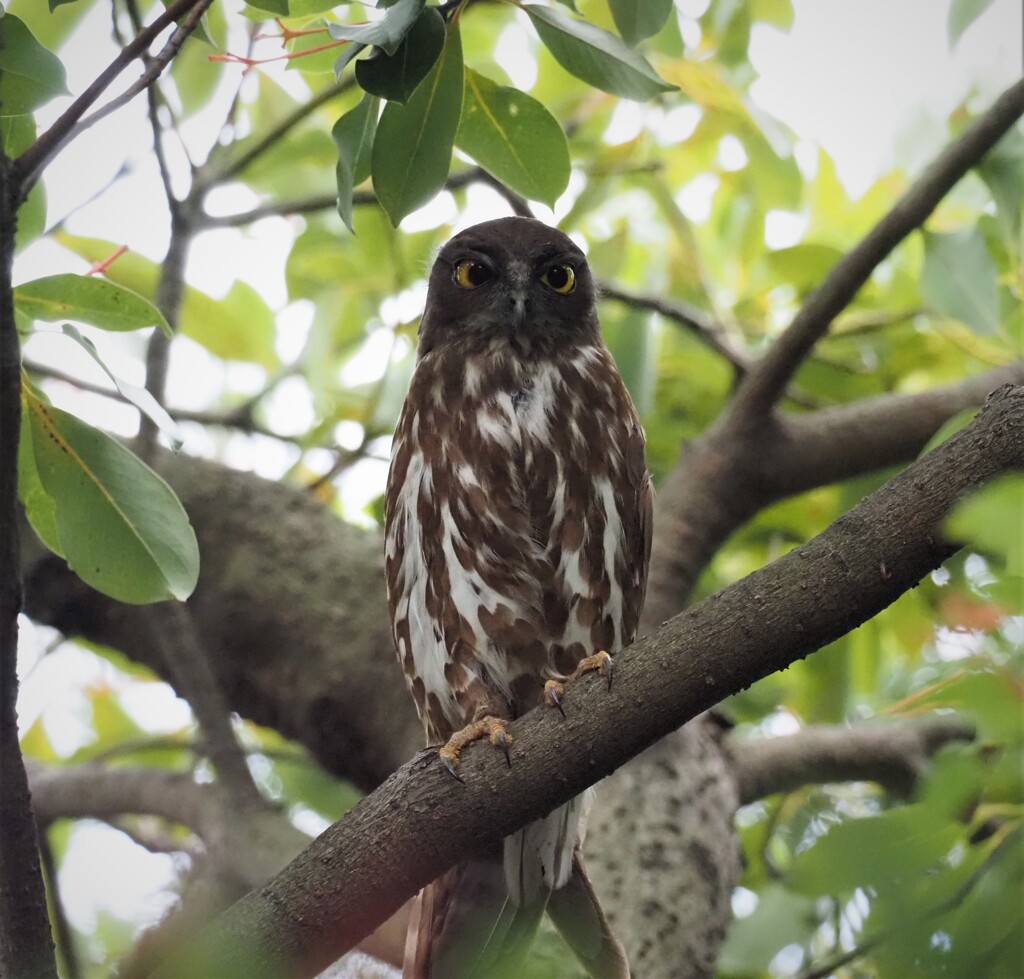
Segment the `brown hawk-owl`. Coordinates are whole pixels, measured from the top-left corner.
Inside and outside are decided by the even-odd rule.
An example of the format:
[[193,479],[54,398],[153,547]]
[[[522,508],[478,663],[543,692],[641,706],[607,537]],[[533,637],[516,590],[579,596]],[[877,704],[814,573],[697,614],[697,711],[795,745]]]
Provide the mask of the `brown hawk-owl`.
[[[545,700],[559,706],[564,680],[593,668],[611,675],[610,656],[634,639],[644,595],[650,551],[651,495],[642,431],[633,404],[600,334],[593,281],[583,253],[566,235],[531,218],[504,218],[477,225],[455,236],[440,252],[431,272],[414,375],[395,435],[386,499],[386,573],[395,644],[429,743],[443,743],[442,760],[455,775],[461,746],[481,736],[508,750],[504,724]],[[630,975],[620,946],[611,934],[583,868],[579,847],[588,798],[583,795],[506,839],[493,855],[458,865],[419,893],[411,918],[404,973],[405,979],[476,979],[497,974],[513,976],[545,908],[592,977],[622,979]]]

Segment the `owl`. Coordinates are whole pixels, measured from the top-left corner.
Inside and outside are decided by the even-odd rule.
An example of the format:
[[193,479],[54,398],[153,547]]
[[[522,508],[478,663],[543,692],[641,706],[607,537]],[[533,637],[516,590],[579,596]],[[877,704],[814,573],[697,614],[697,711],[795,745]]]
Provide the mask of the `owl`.
[[[612,655],[635,638],[645,590],[651,543],[651,492],[642,431],[634,406],[601,336],[592,277],[583,252],[568,236],[532,218],[510,217],[478,224],[453,237],[440,251],[431,272],[413,377],[395,435],[386,495],[386,577],[395,647],[429,744],[440,744],[440,761],[458,779],[458,754],[471,740],[486,739],[508,753],[507,723],[541,703],[561,707],[566,682],[594,670],[611,677]],[[422,890],[414,902],[405,954],[404,979],[474,979],[514,975],[545,910],[594,979],[624,979],[630,975],[621,947],[612,934],[582,864],[581,845],[589,792],[497,844],[492,852],[458,865]]]

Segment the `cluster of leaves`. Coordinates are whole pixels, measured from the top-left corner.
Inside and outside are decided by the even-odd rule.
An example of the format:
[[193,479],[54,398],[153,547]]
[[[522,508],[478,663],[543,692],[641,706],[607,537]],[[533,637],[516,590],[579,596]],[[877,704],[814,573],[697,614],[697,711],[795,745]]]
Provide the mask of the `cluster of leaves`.
[[[500,84],[464,64],[459,27],[468,2],[431,7],[422,0],[380,0],[387,13],[378,21],[363,25],[329,24],[330,35],[349,44],[335,66],[338,73],[367,47],[371,53],[355,63],[355,79],[365,94],[358,106],[338,119],[333,132],[339,151],[338,175],[339,213],[351,230],[353,187],[370,177],[379,201],[394,224],[441,191],[450,168],[453,148],[457,147],[505,185],[528,198],[552,205],[566,188],[570,173],[568,145],[559,123],[540,102],[520,90]],[[629,99],[646,100],[672,89],[631,46],[660,30],[672,11],[672,3],[635,4],[619,1],[609,6],[622,37],[558,9],[535,4],[521,4],[539,38],[564,69],[595,88]]]

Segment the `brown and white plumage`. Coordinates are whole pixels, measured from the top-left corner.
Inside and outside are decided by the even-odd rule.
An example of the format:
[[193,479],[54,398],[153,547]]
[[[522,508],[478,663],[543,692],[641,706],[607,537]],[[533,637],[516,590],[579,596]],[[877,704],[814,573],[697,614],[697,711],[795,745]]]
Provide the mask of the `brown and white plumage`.
[[[617,651],[634,639],[644,594],[650,546],[650,487],[645,465],[643,435],[628,393],[600,336],[592,280],[583,254],[567,236],[532,219],[510,218],[480,224],[456,236],[442,249],[432,270],[416,368],[395,437],[386,501],[386,572],[396,648],[430,743],[445,742],[457,731],[486,716],[510,720],[541,703],[545,680],[570,675],[581,659],[600,650]],[[458,866],[421,893],[410,932],[405,974],[412,979],[463,979],[487,975],[490,960],[508,963],[525,947],[545,906],[565,931],[582,924],[580,934],[566,936],[594,976],[628,977],[628,970],[588,884],[578,850],[587,799],[581,796],[504,841],[503,853]]]

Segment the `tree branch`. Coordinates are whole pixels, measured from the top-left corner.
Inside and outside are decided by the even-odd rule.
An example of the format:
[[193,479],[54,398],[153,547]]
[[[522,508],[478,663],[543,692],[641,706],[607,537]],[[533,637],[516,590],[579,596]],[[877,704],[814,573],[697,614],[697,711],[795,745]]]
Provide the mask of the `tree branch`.
[[566,696],[567,721],[550,711],[536,710],[512,724],[512,773],[501,756],[485,745],[468,748],[461,765],[465,784],[454,787],[431,749],[421,753],[306,849],[282,874],[242,900],[201,935],[189,951],[164,963],[153,975],[209,974],[224,977],[248,975],[256,963],[262,974],[313,975],[351,947],[414,892],[456,862],[563,803],[717,701],[827,644],[881,611],[956,550],[941,535],[942,521],[956,501],[991,477],[1012,468],[1024,468],[1024,387],[1000,389],[973,423],[893,479],[811,541],[666,623],[655,635],[640,640],[617,657],[616,685],[610,692],[601,681],[583,682]]
[[[175,0],[148,27],[138,33],[131,43],[125,46],[112,62],[72,104],[14,163],[21,178],[18,200],[20,204],[38,179],[49,160],[81,130],[75,127],[78,122],[109,86],[133,61],[142,56],[160,33],[194,8],[205,10],[213,0]],[[193,24],[178,43],[179,48],[195,24]],[[178,28],[172,36],[172,40],[177,37],[182,28]]]
[[724,358],[741,374],[748,370],[752,362],[747,354],[733,347],[721,325],[697,307],[678,301],[674,301],[629,292],[611,283],[601,281],[596,284],[599,299],[611,299],[636,309],[652,311],[688,330],[709,347]]
[[946,387],[916,395],[887,395],[798,415],[774,412],[761,419],[759,425],[741,430],[718,423],[685,448],[679,462],[660,487],[656,503],[656,520],[659,530],[655,538],[643,621],[650,629],[680,610],[705,566],[724,541],[749,518],[774,501],[843,479],[912,460],[943,423],[960,411],[981,403],[987,394],[1002,383],[1024,383],[1024,361],[1019,361]]
[[952,187],[986,155],[1024,113],[1024,82],[1023,78],[1005,91],[992,106],[938,156],[885,216],[858,245],[842,257],[825,280],[808,298],[790,325],[741,385],[729,412],[735,423],[744,424],[763,417],[781,396],[797,369],[814,345],[827,331],[832,320],[846,307],[882,260],[905,238],[922,224]]
[[[18,618],[23,602],[18,492],[18,456],[21,409],[20,346],[14,312],[11,275],[15,246],[18,186],[15,166],[0,148],[0,782],[0,974],[16,978],[39,979],[56,975],[56,970],[30,797],[20,748],[17,718],[18,678],[17,674]],[[3,41],[3,28],[0,20],[0,45]]]
[[945,744],[974,740],[974,728],[960,717],[931,716],[920,720],[878,720],[856,724],[849,727],[810,726],[792,735],[752,740],[730,739],[729,750],[743,805],[778,792],[789,792],[804,785],[848,781],[874,781],[893,794],[903,798],[908,797],[927,768],[929,758]]

